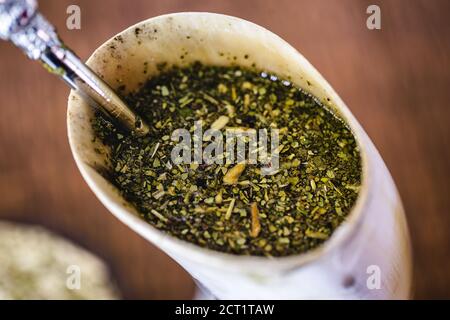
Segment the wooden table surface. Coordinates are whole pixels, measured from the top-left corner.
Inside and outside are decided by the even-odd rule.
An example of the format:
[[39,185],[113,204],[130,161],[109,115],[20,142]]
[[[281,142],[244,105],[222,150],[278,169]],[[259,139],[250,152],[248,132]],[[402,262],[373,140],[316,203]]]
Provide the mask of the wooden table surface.
[[[41,10],[59,29],[61,36],[84,59],[105,40],[130,25],[147,18],[165,13],[181,11],[204,11],[224,13],[244,18],[268,28],[288,41],[309,59],[338,92],[361,123],[378,148],[393,176],[403,200],[412,238],[414,254],[415,298],[450,298],[450,142],[450,86],[450,24],[448,20],[450,1],[407,0],[377,1],[338,0],[328,1],[249,0],[245,1],[176,0],[132,1],[111,0],[105,1],[41,0]],[[66,101],[69,90],[62,82],[47,73],[37,64],[28,60],[13,46],[1,41],[0,46],[0,218],[10,219],[42,224],[70,238],[104,258],[110,265],[125,298],[190,298],[194,287],[190,277],[167,256],[122,225],[99,203],[80,176],[71,155],[66,135]],[[382,29],[371,31],[366,28],[366,7],[374,2],[381,6]],[[68,4],[78,4],[81,9],[81,30],[68,30],[65,26]]]

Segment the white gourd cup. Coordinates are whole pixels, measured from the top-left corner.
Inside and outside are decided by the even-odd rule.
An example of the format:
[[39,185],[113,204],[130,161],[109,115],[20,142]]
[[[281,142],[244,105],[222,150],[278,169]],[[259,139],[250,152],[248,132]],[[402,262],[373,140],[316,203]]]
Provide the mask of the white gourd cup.
[[233,255],[206,249],[165,234],[140,218],[135,209],[124,200],[117,189],[103,177],[102,173],[111,170],[108,158],[109,150],[99,139],[95,139],[90,122],[93,116],[93,109],[71,91],[68,102],[68,136],[72,152],[80,172],[90,188],[111,213],[133,230],[165,252],[182,266],[205,288],[218,299],[405,299],[410,297],[412,268],[410,241],[402,204],[390,174],[374,145],[350,111],[330,85],[302,55],[278,36],[260,26],[238,18],[213,13],[177,13],[152,18],[130,27],[100,46],[86,62],[93,69],[115,89],[125,85],[125,91],[135,90],[150,77],[158,74],[157,65],[161,63],[184,65],[197,61],[213,65],[226,65],[237,64],[249,68],[253,63],[258,69],[276,74],[317,97],[345,120],[353,131],[361,150],[363,171],[362,185],[358,199],[347,219],[322,246],[303,254],[274,258]]

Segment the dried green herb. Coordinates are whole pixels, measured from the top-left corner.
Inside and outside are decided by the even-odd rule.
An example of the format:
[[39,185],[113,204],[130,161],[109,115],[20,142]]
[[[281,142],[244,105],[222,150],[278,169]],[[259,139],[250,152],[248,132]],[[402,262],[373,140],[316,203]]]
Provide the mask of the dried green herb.
[[[112,181],[121,191],[126,199],[136,207],[144,219],[156,227],[174,236],[210,249],[236,254],[282,256],[305,252],[323,243],[344,219],[357,199],[361,178],[361,163],[359,151],[353,135],[345,123],[320,104],[315,98],[285,81],[281,81],[271,75],[237,67],[206,66],[197,63],[185,68],[174,67],[149,80],[140,90],[125,98],[150,125],[151,134],[140,138],[124,134],[99,114],[92,123],[98,137],[111,147]],[[279,150],[280,170],[274,175],[264,176],[260,174],[261,165],[239,164],[172,164],[170,155],[175,143],[170,138],[174,129],[185,128],[192,132],[194,121],[202,120],[205,126],[219,129],[246,130],[272,127],[280,129],[281,137]],[[200,142],[206,147],[209,139]]]

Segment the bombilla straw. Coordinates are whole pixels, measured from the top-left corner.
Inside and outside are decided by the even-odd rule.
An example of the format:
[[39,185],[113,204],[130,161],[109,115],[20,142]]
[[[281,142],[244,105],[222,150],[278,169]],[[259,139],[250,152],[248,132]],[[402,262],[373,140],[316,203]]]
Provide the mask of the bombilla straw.
[[117,119],[120,124],[138,136],[143,136],[149,132],[149,128],[141,118],[132,111],[107,83],[106,83],[78,58],[59,38],[53,26],[38,12],[36,0],[0,0],[0,39],[8,40],[24,51],[31,60],[40,60],[47,69],[61,78],[91,105],[98,108],[114,119]]

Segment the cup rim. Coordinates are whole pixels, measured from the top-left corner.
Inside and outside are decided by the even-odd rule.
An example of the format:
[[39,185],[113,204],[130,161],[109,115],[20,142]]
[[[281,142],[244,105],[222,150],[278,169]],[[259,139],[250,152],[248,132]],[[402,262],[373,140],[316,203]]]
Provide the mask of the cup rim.
[[[235,263],[240,266],[257,264],[269,267],[278,266],[288,269],[300,267],[310,262],[315,261],[336,249],[346,241],[356,231],[362,220],[364,209],[368,201],[368,191],[371,178],[370,161],[368,154],[368,148],[370,141],[361,126],[345,104],[328,82],[300,52],[279,36],[263,27],[244,19],[228,15],[206,12],[178,12],[155,16],[132,25],[114,35],[97,47],[85,63],[90,64],[95,56],[99,55],[117,36],[123,36],[136,28],[144,28],[146,24],[164,19],[195,15],[217,19],[227,19],[231,21],[239,21],[269,34],[290,48],[311,67],[311,70],[320,82],[321,86],[333,97],[334,103],[339,115],[350,129],[355,138],[360,152],[361,162],[361,184],[358,196],[353,206],[343,222],[336,228],[330,238],[320,245],[305,252],[286,256],[275,256],[271,257],[252,255],[241,255],[223,252],[203,247],[168,234],[163,232],[134,214],[124,205],[117,203],[113,203],[92,178],[90,173],[87,169],[88,165],[81,160],[76,150],[77,141],[74,141],[71,131],[72,122],[69,116],[72,102],[72,96],[76,94],[72,89],[68,100],[67,123],[68,135],[70,147],[77,166],[86,182],[103,205],[122,222],[176,260],[179,260],[164,249],[169,247],[188,260],[207,262],[218,267],[224,268],[224,262]],[[148,234],[155,233],[164,243],[155,243]]]

